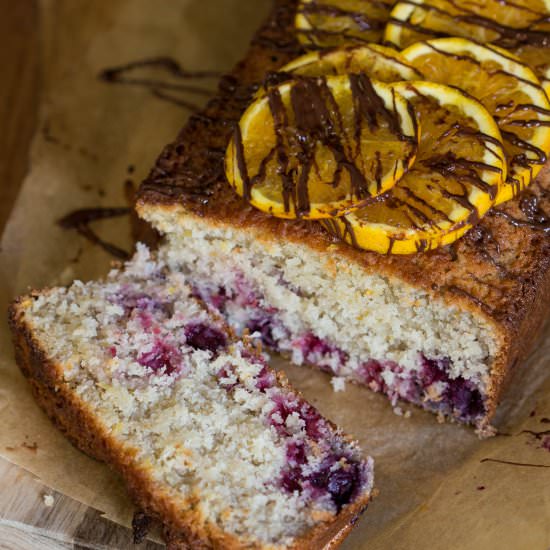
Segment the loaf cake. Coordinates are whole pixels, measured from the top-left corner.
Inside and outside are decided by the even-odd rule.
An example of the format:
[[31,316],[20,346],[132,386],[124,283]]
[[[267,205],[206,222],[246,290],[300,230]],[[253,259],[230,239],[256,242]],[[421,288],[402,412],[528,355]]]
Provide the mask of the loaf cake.
[[224,315],[237,332],[248,330],[270,348],[288,356],[295,364],[309,364],[387,395],[394,405],[401,398],[443,416],[476,426],[480,434],[492,433],[491,422],[507,379],[520,365],[538,333],[550,301],[549,176],[548,166],[522,195],[492,210],[466,236],[451,245],[406,256],[386,255],[360,250],[327,233],[317,222],[277,219],[253,208],[230,188],[224,174],[224,154],[235,125],[259,87],[278,69],[304,51],[294,27],[297,1],[279,0],[266,24],[256,34],[246,58],[221,80],[217,97],[211,100],[203,112],[193,115],[173,144],[167,145],[140,191],[137,205],[138,213],[166,237],[164,247],[169,269],[183,272],[199,298]]
[[373,485],[373,460],[362,458],[358,445],[329,423],[290,386],[284,377],[270,370],[259,350],[234,337],[221,317],[209,311],[195,298],[182,273],[170,271],[162,258],[153,258],[146,247],[140,246],[134,259],[122,269],[113,270],[105,281],[84,283],[76,281],[68,288],[54,288],[19,298],[10,309],[10,323],[13,330],[17,362],[30,383],[38,403],[72,442],[86,453],[110,464],[124,479],[139,509],[163,523],[169,548],[317,549],[336,547],[366,507]]

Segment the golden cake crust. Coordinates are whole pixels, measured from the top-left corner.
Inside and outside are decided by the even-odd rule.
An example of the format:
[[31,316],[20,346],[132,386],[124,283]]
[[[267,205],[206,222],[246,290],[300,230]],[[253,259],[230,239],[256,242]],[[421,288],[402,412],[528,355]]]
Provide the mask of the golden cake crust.
[[[57,427],[76,447],[90,456],[107,464],[122,477],[130,496],[140,510],[161,523],[168,548],[172,550],[206,550],[222,548],[229,550],[260,550],[261,546],[253,546],[205,521],[191,506],[182,511],[182,501],[175,501],[158,487],[153,487],[144,470],[136,466],[131,450],[126,449],[101,426],[94,414],[68,386],[62,379],[60,366],[50,360],[44,348],[36,338],[24,318],[24,301],[29,297],[21,297],[12,304],[9,311],[9,322],[12,334],[17,364],[30,384],[34,398]],[[332,519],[318,525],[296,540],[289,550],[313,550],[338,548],[362,513],[366,510],[370,495],[365,495],[350,505],[345,507]],[[283,374],[278,376],[279,384],[291,388]],[[297,395],[302,395],[293,389]]]
[[175,142],[166,147],[139,192],[137,207],[142,217],[150,220],[154,211],[199,218],[204,225],[225,225],[245,229],[268,241],[281,239],[306,245],[324,254],[337,255],[363,267],[368,272],[374,272],[397,278],[427,291],[432,295],[482,316],[494,326],[501,350],[492,368],[488,419],[494,412],[504,380],[526,354],[537,335],[550,305],[550,220],[546,215],[550,210],[550,162],[545,166],[534,183],[517,198],[495,209],[487,215],[464,237],[452,245],[432,251],[408,255],[383,255],[353,248],[326,233],[317,223],[273,218],[251,207],[231,189],[224,175],[223,156],[233,128],[257,87],[270,71],[274,71],[302,52],[293,29],[296,0],[278,0],[266,23],[256,34],[246,57],[220,83],[218,94],[201,113],[191,116]]

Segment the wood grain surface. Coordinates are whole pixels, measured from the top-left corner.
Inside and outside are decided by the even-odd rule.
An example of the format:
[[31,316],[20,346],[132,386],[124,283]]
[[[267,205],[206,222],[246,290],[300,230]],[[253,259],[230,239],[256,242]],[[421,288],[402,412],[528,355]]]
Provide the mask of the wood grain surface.
[[[32,136],[35,130],[40,93],[40,37],[38,31],[39,10],[36,0],[0,0],[0,118],[0,235],[3,230],[17,197],[22,182],[28,170],[29,154]],[[100,512],[46,487],[31,474],[1,458],[0,460],[0,549],[19,550],[35,550],[128,548],[133,547],[131,531],[101,517]],[[134,547],[148,550],[161,549],[161,545],[148,541]]]
[[123,549],[132,547],[142,550],[160,550],[161,545],[150,541],[134,546],[131,531],[108,520],[104,519],[98,511],[44,486],[30,473],[0,458],[1,497],[0,502],[0,549],[20,550],[87,549]]

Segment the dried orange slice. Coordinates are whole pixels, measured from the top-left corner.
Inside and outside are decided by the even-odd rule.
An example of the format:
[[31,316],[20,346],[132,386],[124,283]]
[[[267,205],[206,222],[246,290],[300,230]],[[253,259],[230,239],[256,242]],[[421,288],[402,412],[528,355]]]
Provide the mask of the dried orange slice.
[[460,87],[481,102],[493,116],[500,129],[508,164],[508,179],[496,198],[496,205],[509,200],[530,183],[545,163],[550,149],[550,104],[546,94],[532,70],[508,52],[490,45],[482,45],[467,39],[455,38],[443,38],[416,43],[403,51],[402,55],[423,74],[425,79]]
[[292,81],[267,88],[265,94],[251,104],[242,117],[226,150],[225,165],[227,179],[237,192],[257,208],[278,217],[315,219],[340,215],[365,204],[394,185],[413,162],[416,150],[418,130],[411,105],[386,84],[370,80],[365,74],[314,78],[299,77]]
[[363,72],[371,78],[384,82],[394,82],[402,80],[420,80],[421,74],[404,59],[395,49],[376,44],[364,44],[366,45],[347,46],[308,53],[295,59],[280,69],[281,72],[297,75],[314,77],[332,75],[337,75]]
[[295,26],[301,42],[312,47],[321,48],[351,43],[364,43],[380,41],[393,4],[393,0],[300,0],[297,9],[295,20]]
[[404,0],[396,3],[391,13],[384,37],[385,41],[403,48],[418,41],[446,36],[457,36],[474,39],[485,44],[489,42],[507,49],[513,49],[523,45],[543,46],[548,40],[548,17],[550,13],[550,0],[485,0],[481,1],[463,0]]
[[413,81],[396,83],[392,87],[411,102],[419,119],[422,129],[415,163],[403,178],[380,200],[339,218],[321,221],[322,225],[332,233],[355,246],[380,253],[405,254],[428,250],[453,242],[461,236],[489,210],[506,174],[506,165],[499,130],[492,117],[480,103],[460,90],[430,82]]

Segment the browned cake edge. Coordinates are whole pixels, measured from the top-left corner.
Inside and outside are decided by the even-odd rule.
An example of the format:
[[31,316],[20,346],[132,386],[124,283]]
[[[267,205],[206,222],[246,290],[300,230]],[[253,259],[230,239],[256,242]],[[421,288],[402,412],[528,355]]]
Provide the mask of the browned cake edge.
[[[16,362],[29,383],[35,400],[51,420],[70,442],[83,452],[107,465],[121,476],[132,499],[139,509],[162,524],[167,547],[172,550],[203,549],[223,548],[229,550],[240,550],[246,548],[239,539],[204,521],[192,507],[183,513],[162,490],[152,487],[145,474],[133,461],[134,454],[125,450],[98,422],[92,411],[73,393],[67,388],[61,376],[61,367],[50,360],[24,319],[24,310],[19,306],[24,297],[16,300],[9,308],[9,323],[12,333]],[[344,507],[334,519],[320,524],[299,538],[289,550],[313,550],[338,548],[369,504],[369,495],[365,496],[352,504]],[[291,389],[287,380],[283,375],[277,377],[280,384]],[[297,395],[302,395],[293,389]]]

